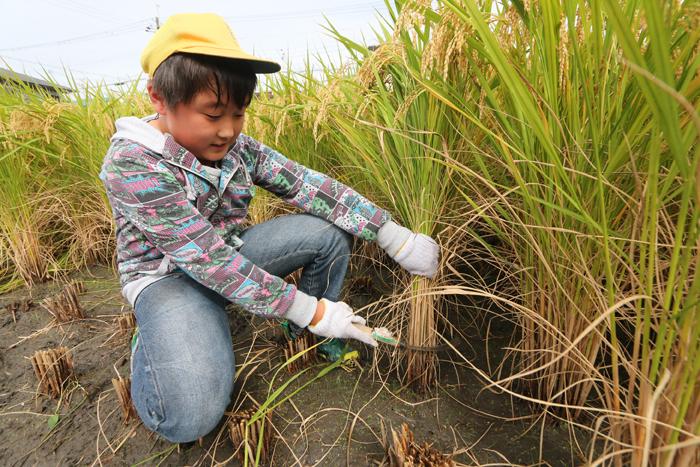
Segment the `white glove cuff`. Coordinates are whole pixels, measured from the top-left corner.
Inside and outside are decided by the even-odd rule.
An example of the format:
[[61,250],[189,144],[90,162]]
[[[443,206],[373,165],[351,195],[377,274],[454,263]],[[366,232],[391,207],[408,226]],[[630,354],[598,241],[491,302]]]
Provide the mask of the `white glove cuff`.
[[297,290],[294,300],[286,314],[285,318],[302,328],[306,328],[313,318],[314,317],[318,301],[316,298]]
[[401,248],[409,238],[412,233],[409,229],[403,227],[392,221],[387,221],[379,230],[377,234],[377,242],[380,247],[385,250],[390,257],[394,258]]

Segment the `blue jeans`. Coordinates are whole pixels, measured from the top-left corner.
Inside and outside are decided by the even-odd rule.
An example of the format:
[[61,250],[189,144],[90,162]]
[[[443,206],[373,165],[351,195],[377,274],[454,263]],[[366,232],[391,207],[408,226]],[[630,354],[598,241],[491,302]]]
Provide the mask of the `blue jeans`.
[[[132,398],[136,409],[145,426],[172,442],[189,442],[204,436],[216,427],[230,401],[235,372],[235,362],[229,322],[225,310],[228,301],[217,293],[203,286],[183,273],[177,273],[150,285],[139,294],[134,307],[139,330],[136,345],[132,353]],[[239,237],[245,242],[239,251],[255,264],[272,274],[282,277],[303,267],[299,289],[318,298],[338,300],[348,265],[351,248],[351,236],[324,220],[310,215],[301,214],[280,217],[248,228]]]

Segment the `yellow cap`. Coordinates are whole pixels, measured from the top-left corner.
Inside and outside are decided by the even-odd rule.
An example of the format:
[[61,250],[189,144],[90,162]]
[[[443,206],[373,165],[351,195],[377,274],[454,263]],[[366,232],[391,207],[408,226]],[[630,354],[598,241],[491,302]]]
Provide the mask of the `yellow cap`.
[[244,62],[256,73],[273,73],[280,70],[280,65],[274,62],[256,57],[243,51],[229,26],[221,16],[209,13],[199,14],[193,13],[171,15],[156,32],[147,45],[141,56],[141,64],[144,71],[151,77],[159,65],[167,58],[174,53],[179,52],[208,55],[233,59]]

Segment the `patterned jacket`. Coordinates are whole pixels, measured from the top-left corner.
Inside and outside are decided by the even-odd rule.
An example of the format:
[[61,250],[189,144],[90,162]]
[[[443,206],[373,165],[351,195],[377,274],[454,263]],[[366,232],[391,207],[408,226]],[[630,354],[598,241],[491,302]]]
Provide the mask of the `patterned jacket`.
[[104,160],[100,176],[104,184],[116,223],[117,257],[121,283],[125,291],[129,284],[149,276],[161,276],[180,269],[197,281],[251,312],[266,317],[284,317],[295,299],[296,287],[254,265],[236,250],[243,243],[239,238],[256,185],[268,190],[293,205],[333,223],[350,234],[366,240],[375,240],[378,229],[390,219],[390,215],[350,188],[323,174],[300,165],[243,133],[221,162],[221,175],[218,187],[210,182],[202,165],[193,154],[180,145],[169,135],[163,135],[145,121],[132,116],[116,120],[117,129]]

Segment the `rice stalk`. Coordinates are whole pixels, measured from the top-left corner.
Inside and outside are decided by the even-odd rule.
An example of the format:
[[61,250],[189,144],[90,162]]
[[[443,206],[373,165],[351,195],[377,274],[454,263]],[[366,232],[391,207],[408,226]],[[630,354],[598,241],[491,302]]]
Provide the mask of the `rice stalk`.
[[390,431],[390,439],[383,421],[381,423],[383,442],[385,448],[389,467],[408,467],[419,466],[442,467],[453,467],[456,465],[450,456],[442,454],[426,442],[421,445],[415,441],[414,435],[406,423],[402,423],[400,431],[392,429]]
[[316,362],[317,358],[316,348],[312,346],[311,341],[310,333],[306,332],[293,339],[285,338],[284,356],[286,360],[290,362],[286,368],[289,373],[295,373],[304,368]]
[[272,434],[271,436],[272,424],[271,420],[272,414],[268,410],[262,418],[253,419],[258,409],[253,408],[240,411],[230,414],[227,423],[229,431],[229,435],[234,447],[234,454],[242,464],[258,465],[267,461],[270,454]]
[[41,302],[42,306],[53,316],[58,323],[65,323],[75,320],[79,320],[84,318],[78,297],[84,290],[82,284],[78,282],[71,282],[64,287],[64,289],[53,297],[48,297]]
[[73,363],[72,357],[70,351],[65,347],[58,347],[58,348],[35,352],[31,358],[32,365],[36,376],[39,382],[41,392],[48,395],[53,398],[58,399],[62,397],[64,385],[69,380],[74,378]]
[[136,322],[135,313],[132,311],[127,311],[129,312],[119,314],[115,319],[116,332],[123,340],[125,342],[129,341],[132,337],[134,333],[136,326]]
[[123,379],[119,374],[118,378],[112,378],[111,381],[116,393],[122,413],[122,421],[126,424],[132,419],[137,419],[137,413],[132,401],[130,389],[131,387],[131,381],[129,377]]
[[437,314],[435,308],[435,300],[427,292],[431,287],[429,280],[424,278],[417,278],[412,281],[412,290],[410,306],[410,314],[407,335],[407,343],[410,347],[407,351],[406,364],[407,378],[408,382],[414,384],[419,388],[425,389],[430,388],[437,382],[437,366],[436,355],[430,351],[416,350],[422,347],[428,349],[436,347],[438,342],[437,329]]

